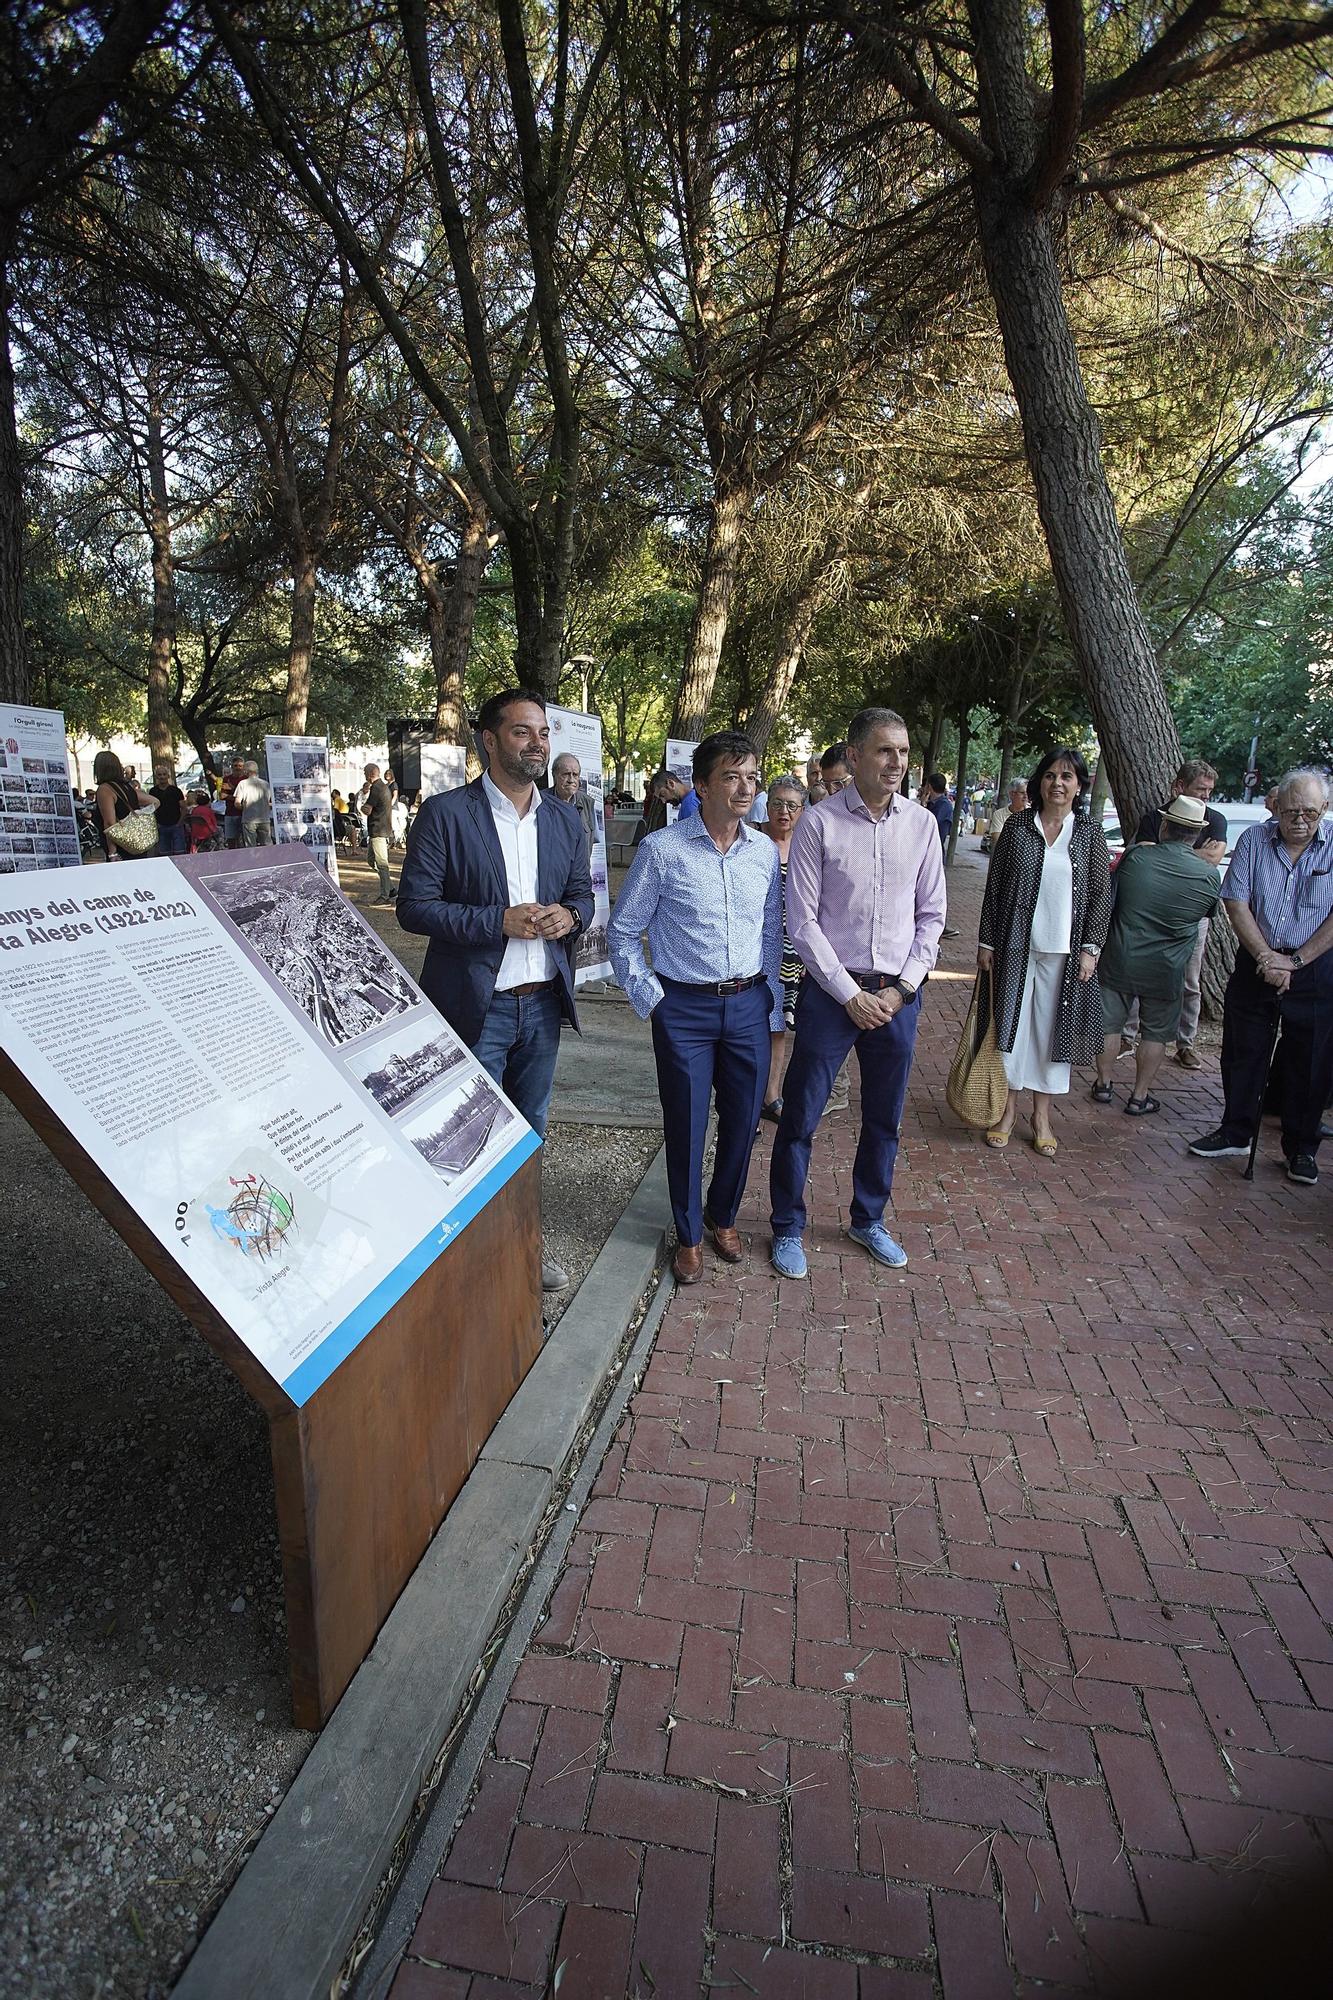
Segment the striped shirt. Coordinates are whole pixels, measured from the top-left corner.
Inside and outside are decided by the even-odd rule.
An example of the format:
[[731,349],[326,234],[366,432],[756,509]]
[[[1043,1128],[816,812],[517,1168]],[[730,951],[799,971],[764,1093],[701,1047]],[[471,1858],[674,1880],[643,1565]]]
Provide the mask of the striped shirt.
[[1223,900],[1246,904],[1270,948],[1284,953],[1301,949],[1333,910],[1333,825],[1325,818],[1294,864],[1282,843],[1279,825],[1272,821],[1247,827],[1237,840],[1221,891]]
[[[615,973],[637,1014],[646,1019],[663,996],[662,978],[695,986],[764,973],[771,989],[771,1024],[774,1032],[782,1032],[782,892],[777,850],[770,837],[743,823],[726,854],[719,852],[701,816],[695,814],[647,836],[640,845],[617,900],[609,928],[610,955]],[[652,952],[652,969],[647,965],[642,940],[645,931]]]

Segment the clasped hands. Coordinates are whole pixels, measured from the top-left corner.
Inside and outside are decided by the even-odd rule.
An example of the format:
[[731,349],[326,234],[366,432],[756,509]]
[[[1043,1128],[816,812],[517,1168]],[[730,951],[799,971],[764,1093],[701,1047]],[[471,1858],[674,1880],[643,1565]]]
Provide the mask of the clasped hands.
[[527,941],[537,939],[553,942],[567,935],[574,927],[574,918],[564,906],[559,904],[545,905],[533,902],[507,907],[503,916],[502,928],[504,936]]
[[1270,951],[1257,958],[1256,965],[1262,979],[1280,995],[1288,991],[1292,975],[1296,969],[1289,956],[1275,951]]
[[844,1003],[847,1012],[857,1030],[872,1030],[889,1023],[905,1004],[898,988],[886,987],[877,992],[869,992],[860,989]]

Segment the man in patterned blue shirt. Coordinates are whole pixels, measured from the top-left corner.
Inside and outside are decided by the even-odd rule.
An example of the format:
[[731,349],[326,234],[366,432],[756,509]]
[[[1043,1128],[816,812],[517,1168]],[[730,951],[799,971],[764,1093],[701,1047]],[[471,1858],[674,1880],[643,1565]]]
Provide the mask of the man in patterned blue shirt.
[[[624,883],[609,928],[611,963],[637,1014],[651,1020],[663,1114],[669,1188],[678,1241],[672,1268],[679,1283],[694,1283],[700,1275],[705,1228],[722,1260],[737,1264],[744,1255],[734,1223],[744,1188],[768,1071],[771,1034],[782,1030],[782,912],[778,853],[770,838],[745,822],[757,790],[757,755],[748,737],[720,731],[703,739],[693,755],[693,776],[700,812],[645,837]],[[717,1134],[714,1170],[705,1207],[700,1188],[710,1097],[717,1098]],[[653,958],[650,970],[642,944],[645,931]]]

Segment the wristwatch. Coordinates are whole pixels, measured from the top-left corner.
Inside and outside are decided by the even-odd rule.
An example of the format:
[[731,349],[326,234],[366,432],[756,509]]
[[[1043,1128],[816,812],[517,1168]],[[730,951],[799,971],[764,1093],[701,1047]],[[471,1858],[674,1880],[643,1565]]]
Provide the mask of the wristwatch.
[[918,988],[900,977],[896,977],[892,982],[900,994],[905,1004],[909,1004],[914,1001],[917,996]]
[[573,924],[573,930],[569,935],[577,937],[583,931],[583,921],[578,910],[568,905],[562,905],[570,916]]
[[1287,954],[1293,967],[1299,969],[1304,967],[1305,961],[1299,948],[1291,951]]

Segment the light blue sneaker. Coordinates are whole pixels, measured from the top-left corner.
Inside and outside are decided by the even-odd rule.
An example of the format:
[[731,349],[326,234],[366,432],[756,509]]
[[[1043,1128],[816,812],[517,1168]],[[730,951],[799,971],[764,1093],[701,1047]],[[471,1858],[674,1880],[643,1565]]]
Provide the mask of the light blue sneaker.
[[908,1263],[907,1253],[892,1237],[881,1221],[866,1226],[850,1225],[846,1231],[848,1237],[865,1248],[876,1261],[893,1269],[903,1269]]
[[799,1279],[807,1276],[807,1264],[801,1237],[796,1232],[774,1235],[771,1253],[771,1262],[778,1274],[786,1278]]

